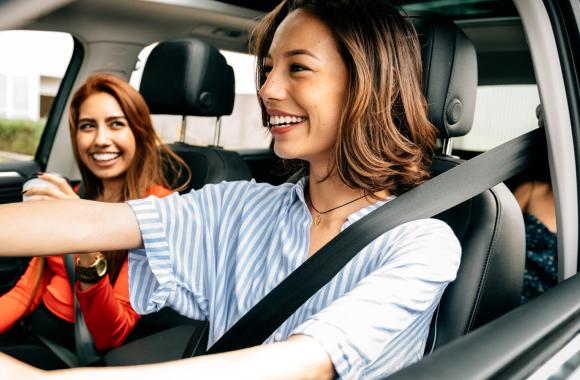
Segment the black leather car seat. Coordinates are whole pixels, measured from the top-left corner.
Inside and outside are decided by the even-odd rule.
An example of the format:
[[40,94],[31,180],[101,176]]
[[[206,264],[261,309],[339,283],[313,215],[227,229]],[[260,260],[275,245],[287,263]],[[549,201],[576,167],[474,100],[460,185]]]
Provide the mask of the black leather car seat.
[[[525,233],[521,211],[515,199],[503,183],[437,216],[451,226],[462,245],[462,260],[456,280],[448,286],[432,322],[429,339],[426,349],[427,353],[458,337],[466,334],[478,327],[498,317],[519,305],[522,286],[525,261]],[[445,153],[435,157],[432,166],[432,174],[437,175],[459,164],[461,160],[450,155],[451,139],[468,133],[472,125],[474,114],[477,83],[477,60],[474,46],[464,33],[450,20],[441,15],[432,13],[418,13],[409,15],[419,35],[422,50],[424,90],[429,106],[429,118],[437,128]]]
[[[233,69],[227,63],[223,55],[214,47],[198,39],[189,38],[164,41],[160,43],[151,51],[145,66],[139,91],[145,99],[152,114],[178,115],[183,116],[193,116],[220,117],[232,114],[235,95],[235,81]],[[205,147],[189,145],[182,141],[171,144],[168,146],[184,160],[189,167],[192,175],[188,189],[198,189],[209,183],[218,183],[222,181],[249,180],[252,175],[246,163],[237,152],[225,150],[216,146]]]

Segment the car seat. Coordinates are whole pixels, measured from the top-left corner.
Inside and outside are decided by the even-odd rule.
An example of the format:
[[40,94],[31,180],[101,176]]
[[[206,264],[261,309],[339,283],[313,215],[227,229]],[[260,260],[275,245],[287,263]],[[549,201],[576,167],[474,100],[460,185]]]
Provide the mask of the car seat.
[[233,69],[227,63],[224,56],[213,46],[198,39],[188,38],[164,41],[158,44],[151,52],[145,65],[141,81],[140,92],[147,103],[152,114],[179,115],[183,117],[183,122],[180,142],[169,144],[170,148],[185,161],[191,171],[192,176],[188,189],[198,189],[209,183],[218,183],[222,181],[249,180],[252,175],[246,163],[237,152],[225,150],[217,146],[195,146],[184,143],[185,116],[196,116],[217,117],[217,128],[221,127],[219,121],[222,116],[232,114],[235,95],[235,82]]
[[[503,183],[437,216],[452,227],[462,246],[462,259],[456,280],[448,286],[433,319],[426,348],[426,354],[458,337],[466,334],[478,327],[500,316],[519,305],[525,261],[525,233],[521,211],[515,199]],[[443,141],[441,154],[435,156],[432,165],[432,175],[437,175],[461,163],[460,159],[452,156],[452,138],[465,135],[470,131],[474,115],[477,80],[477,60],[474,46],[465,34],[451,20],[440,14],[426,12],[409,14],[409,18],[415,26],[421,43],[423,67],[423,85],[428,104],[429,118],[438,130],[438,137]]]
[[[462,259],[456,280],[448,286],[432,321],[425,352],[429,353],[448,342],[469,332],[518,306],[522,289],[525,260],[525,234],[522,214],[516,200],[503,183],[435,217],[450,225],[462,245]],[[420,40],[423,71],[423,89],[427,100],[429,118],[438,131],[438,137],[442,142],[442,152],[434,157],[431,168],[432,175],[435,176],[460,164],[462,160],[452,155],[452,138],[466,135],[472,127],[476,99],[477,79],[477,60],[474,46],[465,34],[449,19],[443,15],[432,12],[418,12],[408,14],[408,18],[414,25]],[[306,173],[301,170],[290,177],[289,182],[295,182]]]

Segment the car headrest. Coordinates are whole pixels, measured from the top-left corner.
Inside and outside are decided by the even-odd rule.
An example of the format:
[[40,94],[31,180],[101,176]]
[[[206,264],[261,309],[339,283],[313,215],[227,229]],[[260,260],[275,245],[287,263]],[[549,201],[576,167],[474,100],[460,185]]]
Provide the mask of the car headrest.
[[140,87],[140,92],[144,98],[152,114],[162,114],[192,116],[215,116],[230,115],[233,109],[235,93],[235,81],[233,69],[227,63],[224,56],[214,47],[200,40],[192,38],[165,41],[158,44],[151,52],[148,58],[144,69]]
[[475,106],[477,83],[477,60],[474,46],[467,36],[448,18],[440,14],[429,12],[408,13],[410,20],[414,25],[419,36],[423,66],[423,81],[424,91],[429,107],[429,117],[431,121],[438,129],[440,138],[448,138],[466,135],[472,127]]

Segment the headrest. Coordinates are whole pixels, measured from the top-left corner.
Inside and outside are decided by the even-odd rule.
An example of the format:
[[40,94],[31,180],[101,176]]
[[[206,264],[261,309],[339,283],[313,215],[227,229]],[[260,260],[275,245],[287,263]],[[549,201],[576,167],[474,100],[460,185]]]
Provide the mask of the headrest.
[[429,117],[431,121],[438,129],[440,138],[448,138],[466,135],[472,127],[475,106],[477,83],[477,60],[474,46],[471,41],[451,20],[440,14],[429,12],[408,13],[409,19],[414,25],[419,36],[423,66],[423,77],[424,91],[429,107]]
[[145,66],[140,87],[140,91],[153,114],[187,115],[192,116],[219,116],[232,114],[235,94],[235,82],[233,70],[227,63],[223,55],[214,47],[198,39],[189,38],[164,41],[160,43],[151,51]]

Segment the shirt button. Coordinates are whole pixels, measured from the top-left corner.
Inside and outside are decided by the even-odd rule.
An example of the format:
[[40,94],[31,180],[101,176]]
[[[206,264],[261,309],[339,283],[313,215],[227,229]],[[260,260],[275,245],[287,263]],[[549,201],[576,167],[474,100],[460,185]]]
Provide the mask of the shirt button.
[[274,336],[274,340],[277,342],[282,340],[282,334],[280,333],[276,333]]

